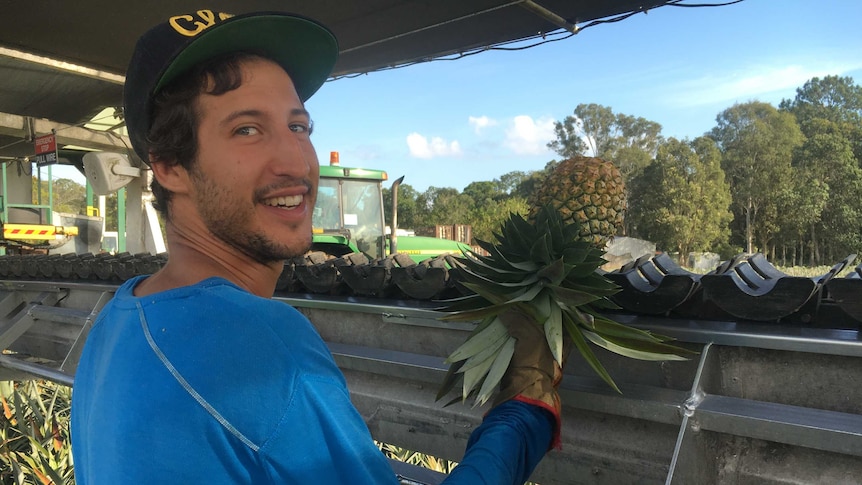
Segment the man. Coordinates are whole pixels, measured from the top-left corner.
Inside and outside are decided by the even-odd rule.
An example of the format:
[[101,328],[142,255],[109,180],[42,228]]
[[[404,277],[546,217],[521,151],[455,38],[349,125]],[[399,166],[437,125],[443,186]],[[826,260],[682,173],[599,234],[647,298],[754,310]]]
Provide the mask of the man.
[[[281,483],[363,484],[396,483],[396,479],[349,398],[345,382],[326,347],[309,322],[293,308],[270,299],[285,259],[305,253],[311,242],[311,218],[318,182],[318,161],[310,140],[312,122],[303,104],[328,78],[337,56],[336,38],[325,28],[308,19],[280,13],[263,13],[234,16],[204,10],[174,17],[146,33],[137,44],[127,74],[124,98],[126,122],[135,152],[152,167],[155,204],[165,217],[169,260],[160,272],[126,282],[101,312],[90,333],[77,372],[72,409],[72,438],[78,485],[157,483]],[[551,381],[554,368],[536,372],[536,348],[523,337],[505,383],[517,374],[527,383],[515,399],[497,404],[472,435],[464,459],[446,483],[523,483],[546,451],[559,424],[559,404]]]

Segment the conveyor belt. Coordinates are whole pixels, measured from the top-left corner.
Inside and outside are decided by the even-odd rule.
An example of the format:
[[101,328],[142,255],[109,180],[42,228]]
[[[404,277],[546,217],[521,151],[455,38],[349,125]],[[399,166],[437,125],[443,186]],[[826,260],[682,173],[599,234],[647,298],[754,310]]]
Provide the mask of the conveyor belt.
[[[765,483],[849,483],[841,477],[862,476],[862,341],[858,330],[843,317],[834,325],[822,318],[816,325],[788,320],[757,322],[715,312],[725,318],[698,319],[675,310],[661,314],[636,314],[625,310],[612,316],[625,323],[675,337],[681,344],[701,352],[698,360],[662,363],[631,361],[599,350],[599,356],[624,393],[613,393],[576,355],[569,361],[561,389],[564,406],[563,450],[550,452],[532,478],[539,483],[732,483],[744,481]],[[315,324],[347,378],[352,397],[376,439],[457,462],[471,430],[477,426],[485,410],[459,405],[443,407],[433,399],[445,372],[444,358],[466,338],[472,324],[439,321],[434,300],[411,300],[398,293],[399,298],[343,294],[343,290],[329,294],[279,291],[275,298],[300,309]],[[24,276],[0,281],[0,342],[6,350],[0,357],[0,379],[17,379],[37,376],[72,385],[79,352],[95,316],[112,295],[121,279],[100,280],[96,278],[48,281]],[[135,264],[153,264],[152,260],[102,258],[102,264],[135,273]]]

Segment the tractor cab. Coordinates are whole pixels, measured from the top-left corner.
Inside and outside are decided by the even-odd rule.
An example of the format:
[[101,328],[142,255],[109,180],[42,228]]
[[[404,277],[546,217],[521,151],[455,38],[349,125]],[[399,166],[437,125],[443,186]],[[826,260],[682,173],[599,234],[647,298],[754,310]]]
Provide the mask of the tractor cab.
[[372,258],[380,258],[385,256],[384,217],[382,191],[382,182],[388,178],[385,171],[342,167],[336,164],[320,167],[320,179],[317,199],[313,214],[313,249],[338,256],[354,252],[362,252]]
[[[468,245],[452,240],[420,236],[398,237],[396,246],[394,238],[387,234],[386,229],[382,183],[388,179],[387,172],[380,170],[342,167],[339,163],[338,152],[332,152],[329,165],[321,166],[317,200],[312,217],[313,233],[312,250],[338,256],[356,252],[363,253],[372,259],[384,258],[397,247],[398,252],[406,254],[413,260],[417,262],[444,254],[459,254],[469,249]],[[394,198],[390,216],[398,211]],[[393,190],[397,190],[402,178],[393,184]]]

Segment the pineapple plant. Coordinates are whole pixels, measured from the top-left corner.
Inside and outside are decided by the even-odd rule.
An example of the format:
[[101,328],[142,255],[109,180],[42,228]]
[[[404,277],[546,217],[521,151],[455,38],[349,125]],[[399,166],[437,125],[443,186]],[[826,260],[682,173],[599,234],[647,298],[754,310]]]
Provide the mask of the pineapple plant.
[[450,367],[437,398],[442,399],[460,380],[463,392],[453,402],[475,396],[474,405],[483,405],[496,390],[511,361],[516,343],[507,327],[515,318],[518,325],[532,325],[541,328],[554,359],[562,368],[567,338],[598,375],[619,393],[619,388],[593,352],[590,343],[630,358],[649,360],[684,360],[692,352],[668,343],[669,338],[622,324],[603,316],[600,311],[617,307],[608,298],[620,289],[596,270],[604,263],[604,251],[583,236],[585,223],[571,216],[564,220],[564,216],[551,205],[546,205],[534,211],[530,221],[513,213],[495,235],[497,243],[478,241],[478,245],[489,253],[489,257],[470,251],[457,260],[463,285],[475,294],[448,301],[450,313],[442,319],[453,321],[479,321],[478,325],[465,342],[447,358]]
[[544,182],[537,189],[532,198],[529,219],[533,221],[543,206],[550,205],[560,213],[565,223],[579,222],[579,229],[577,239],[589,242],[599,247],[603,247],[609,238],[613,236],[622,224],[626,206],[624,181],[618,168],[611,162],[599,158],[579,156],[560,162]]

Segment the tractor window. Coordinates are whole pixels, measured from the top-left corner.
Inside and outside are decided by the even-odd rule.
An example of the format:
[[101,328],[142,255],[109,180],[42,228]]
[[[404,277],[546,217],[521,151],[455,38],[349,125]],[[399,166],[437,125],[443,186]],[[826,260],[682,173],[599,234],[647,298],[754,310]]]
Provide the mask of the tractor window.
[[338,179],[320,179],[317,198],[313,214],[313,228],[325,231],[333,231],[341,229],[340,216],[340,212],[338,200]]
[[343,204],[343,217],[344,227],[350,230],[351,236],[356,242],[359,249],[373,257],[382,257],[383,218],[381,188],[379,183],[375,181],[355,180],[343,180],[342,190]]

